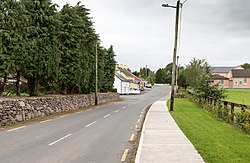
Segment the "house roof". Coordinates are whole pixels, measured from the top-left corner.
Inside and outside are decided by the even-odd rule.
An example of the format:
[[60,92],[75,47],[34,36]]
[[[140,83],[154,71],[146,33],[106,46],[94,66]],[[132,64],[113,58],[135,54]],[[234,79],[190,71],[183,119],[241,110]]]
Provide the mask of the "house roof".
[[123,73],[128,77],[134,78],[134,75],[127,70],[122,68],[118,67],[118,70]]
[[115,72],[115,76],[116,76],[122,81],[126,82],[130,82],[130,80],[128,80],[121,75],[119,73]]
[[214,79],[221,80],[229,80],[229,78],[216,74],[214,74],[212,78]]
[[236,67],[210,67],[212,68],[212,72],[215,73],[227,73]]
[[234,69],[233,71],[232,69],[232,74],[233,78],[250,78],[250,70],[248,69],[244,70],[240,69]]
[[118,67],[118,70],[126,75],[127,77],[134,78],[134,80],[138,81],[142,80],[140,78],[136,76],[126,69],[125,69]]

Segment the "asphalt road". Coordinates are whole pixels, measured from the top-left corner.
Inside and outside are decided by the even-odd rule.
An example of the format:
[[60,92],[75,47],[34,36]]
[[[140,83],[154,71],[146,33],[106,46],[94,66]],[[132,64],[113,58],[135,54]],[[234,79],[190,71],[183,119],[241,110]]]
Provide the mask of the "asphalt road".
[[157,100],[167,95],[170,90],[169,86],[155,86],[153,89],[144,91],[144,93],[140,95],[133,95],[121,96],[124,100],[84,111],[66,115],[66,116],[57,117],[50,120],[36,123],[10,130],[0,132],[0,162],[3,163],[117,163],[126,158],[126,149],[131,150],[133,145],[128,141],[132,138],[132,134],[136,134],[138,125],[140,124],[145,112],[145,108]]

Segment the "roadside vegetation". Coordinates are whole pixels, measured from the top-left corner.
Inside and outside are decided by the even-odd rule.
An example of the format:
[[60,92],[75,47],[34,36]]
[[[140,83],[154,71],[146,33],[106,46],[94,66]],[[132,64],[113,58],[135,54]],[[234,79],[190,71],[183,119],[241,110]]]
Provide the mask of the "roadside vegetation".
[[250,136],[244,133],[239,129],[235,127],[217,119],[216,117],[211,114],[200,108],[195,104],[191,102],[185,98],[177,98],[175,101],[175,110],[171,114],[174,118],[176,122],[201,155],[206,162],[217,163],[225,163],[223,162],[232,163],[236,163],[240,162],[242,163],[246,163],[250,162],[250,157],[249,153],[250,149]]
[[98,53],[98,79],[99,83],[98,88],[100,92],[112,91],[113,87],[115,68],[116,63],[114,59],[115,55],[112,44],[109,48],[102,47],[100,36],[96,33],[93,21],[90,16],[90,11],[84,5],[79,2],[74,6],[67,4],[64,5],[61,10],[57,10],[56,4],[53,4],[51,0],[1,0],[0,3],[0,68],[0,95],[11,95],[15,93],[18,97],[23,93],[27,93],[31,96],[50,94],[75,94],[90,93],[95,91],[95,57]]

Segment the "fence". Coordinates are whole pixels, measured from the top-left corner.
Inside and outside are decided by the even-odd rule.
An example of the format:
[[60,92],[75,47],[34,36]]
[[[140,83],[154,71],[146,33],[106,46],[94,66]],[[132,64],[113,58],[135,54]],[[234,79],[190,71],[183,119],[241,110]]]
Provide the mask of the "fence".
[[187,93],[192,96],[189,96],[189,99],[198,104],[203,108],[214,114],[215,114],[221,119],[222,119],[227,122],[235,125],[250,133],[250,105],[246,105],[237,103],[231,102],[224,100],[219,100],[211,97],[202,99],[196,98],[194,98],[193,94],[190,92]]

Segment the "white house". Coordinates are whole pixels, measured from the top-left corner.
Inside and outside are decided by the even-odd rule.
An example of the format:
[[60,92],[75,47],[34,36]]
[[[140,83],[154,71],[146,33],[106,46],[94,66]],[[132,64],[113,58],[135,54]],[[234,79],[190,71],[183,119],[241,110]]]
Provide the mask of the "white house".
[[121,75],[119,73],[115,72],[115,76],[114,87],[115,88],[117,89],[117,93],[122,94],[129,94],[130,92],[130,81],[126,79]]

